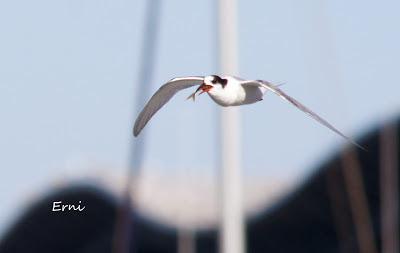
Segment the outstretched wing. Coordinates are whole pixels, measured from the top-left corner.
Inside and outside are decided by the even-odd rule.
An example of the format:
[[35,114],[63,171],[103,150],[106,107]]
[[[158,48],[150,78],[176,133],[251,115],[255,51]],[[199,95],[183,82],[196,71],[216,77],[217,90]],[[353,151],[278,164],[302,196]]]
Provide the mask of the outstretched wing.
[[338,130],[328,122],[322,118],[302,104],[295,99],[285,93],[280,89],[276,86],[266,81],[260,80],[253,80],[251,81],[245,81],[241,84],[243,85],[262,87],[266,89],[271,91],[292,104],[302,111],[309,115],[309,116],[313,118],[321,124],[327,127],[348,141],[360,148],[364,150],[366,149],[364,148],[350,138],[345,135]]
[[205,77],[196,76],[191,77],[186,77],[176,78],[172,79],[158,89],[158,91],[153,95],[139,115],[136,120],[134,126],[133,131],[134,137],[138,136],[141,131],[154,114],[163,106],[179,91],[183,89],[202,84]]

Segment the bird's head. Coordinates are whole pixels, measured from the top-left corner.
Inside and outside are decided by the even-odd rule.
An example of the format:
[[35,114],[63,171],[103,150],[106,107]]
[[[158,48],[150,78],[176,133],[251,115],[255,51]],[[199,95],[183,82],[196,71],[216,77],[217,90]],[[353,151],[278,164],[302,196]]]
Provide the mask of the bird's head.
[[204,78],[204,80],[203,84],[199,86],[198,90],[199,90],[203,91],[200,93],[209,92],[215,90],[224,89],[227,83],[227,79],[224,79],[216,75],[209,75]]
[[207,85],[213,87],[209,89],[216,88],[220,88],[224,89],[227,84],[228,80],[226,79],[224,79],[216,75],[209,75],[204,78],[204,85]]
[[227,84],[228,80],[226,79],[224,79],[216,75],[210,75],[205,77],[203,82],[192,95],[191,95],[187,98],[193,98],[194,101],[195,95],[196,93],[200,91],[199,95],[203,93],[208,93],[212,94],[214,92],[219,90],[224,89]]

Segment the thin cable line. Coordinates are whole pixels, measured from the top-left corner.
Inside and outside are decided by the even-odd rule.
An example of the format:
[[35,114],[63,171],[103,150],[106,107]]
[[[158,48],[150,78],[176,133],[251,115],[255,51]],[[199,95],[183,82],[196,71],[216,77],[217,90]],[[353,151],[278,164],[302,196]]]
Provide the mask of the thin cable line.
[[[137,233],[132,226],[132,221],[134,207],[132,201],[136,194],[136,187],[141,173],[145,150],[145,133],[142,133],[140,137],[132,139],[131,150],[129,160],[129,165],[126,180],[126,187],[124,191],[120,205],[117,211],[114,239],[113,252],[118,253],[124,253],[133,252],[138,249],[134,239]],[[156,52],[161,16],[161,0],[146,0],[147,5],[145,17],[145,23],[143,33],[142,47],[140,59],[136,96],[136,103],[135,107],[137,111],[143,106],[150,94],[151,87],[156,59]]]

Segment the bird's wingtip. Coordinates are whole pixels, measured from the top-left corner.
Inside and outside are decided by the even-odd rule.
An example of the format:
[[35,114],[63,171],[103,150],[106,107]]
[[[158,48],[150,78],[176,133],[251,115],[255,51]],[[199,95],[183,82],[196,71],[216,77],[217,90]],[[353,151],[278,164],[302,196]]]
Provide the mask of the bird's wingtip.
[[354,143],[356,146],[366,152],[368,152],[368,149],[361,145],[357,143]]
[[133,130],[133,136],[136,137],[139,135],[140,132],[141,131],[135,128]]
[[352,139],[348,137],[345,138],[349,141],[349,143],[362,150],[366,152],[368,152],[368,149],[366,148],[362,145]]

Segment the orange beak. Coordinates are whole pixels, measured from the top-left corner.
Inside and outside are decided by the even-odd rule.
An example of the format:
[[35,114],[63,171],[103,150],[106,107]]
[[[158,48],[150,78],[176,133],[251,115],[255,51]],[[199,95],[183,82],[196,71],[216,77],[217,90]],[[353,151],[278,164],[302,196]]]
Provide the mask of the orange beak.
[[210,90],[214,87],[210,85],[207,85],[203,83],[204,84],[202,84],[197,88],[195,92],[190,95],[187,99],[191,99],[192,97],[193,101],[195,101],[195,97],[198,91],[199,92],[201,89],[201,93],[200,91],[199,95],[205,92],[211,91]]
[[203,83],[197,90],[197,91],[201,89],[202,90],[199,94],[199,95],[206,92],[210,91],[213,87],[214,86],[208,85]]

